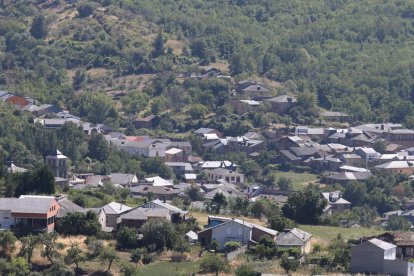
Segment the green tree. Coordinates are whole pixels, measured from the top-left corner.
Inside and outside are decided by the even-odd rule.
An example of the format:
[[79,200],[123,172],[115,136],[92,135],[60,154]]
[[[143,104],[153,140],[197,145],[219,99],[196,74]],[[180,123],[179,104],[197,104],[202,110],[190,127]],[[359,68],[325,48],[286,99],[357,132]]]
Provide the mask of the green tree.
[[147,250],[145,249],[147,248],[137,248],[131,251],[130,260],[135,263],[136,263],[140,262],[143,256]]
[[273,215],[268,218],[268,225],[270,228],[280,232],[286,229],[290,229],[295,227],[295,222],[291,220],[280,215]]
[[79,263],[83,262],[87,259],[84,256],[82,251],[78,245],[79,244],[71,244],[70,248],[68,249],[65,258],[64,256],[64,260],[65,264],[70,265],[75,264],[76,268],[76,270],[79,270]]
[[282,176],[278,179],[277,184],[281,190],[287,190],[291,187],[292,183],[291,179]]
[[86,214],[79,212],[68,213],[57,221],[56,226],[56,231],[61,234],[66,235],[87,235],[85,236],[97,235],[101,230],[101,225],[96,214],[92,211],[88,211]]
[[164,220],[148,220],[141,228],[141,232],[143,235],[142,243],[146,246],[154,246],[154,250],[162,250],[166,249],[170,250],[173,249],[178,234],[175,229],[171,222]]
[[19,254],[19,255],[27,258],[27,263],[29,264],[31,263],[31,259],[33,255],[34,251],[39,244],[39,240],[38,236],[34,236],[30,234],[30,235],[23,237],[20,240],[21,244],[21,248]]
[[226,206],[227,206],[227,200],[225,196],[221,193],[216,193],[213,198],[212,200],[212,204],[214,208],[216,213],[219,214],[221,209]]
[[338,234],[336,238],[332,240],[328,248],[328,250],[333,258],[332,262],[334,265],[338,265],[344,267],[342,268],[348,269],[349,264],[351,255],[350,253],[350,249],[349,245],[345,242],[341,235],[342,234]]
[[219,255],[210,253],[206,253],[201,259],[200,265],[200,269],[208,273],[216,273],[216,276],[218,276],[220,271],[221,272],[225,272],[229,269],[229,265],[227,261]]
[[41,256],[47,258],[50,262],[52,265],[56,262],[55,261],[60,255],[59,251],[63,249],[64,248],[64,244],[60,242],[57,241],[58,237],[59,237],[57,233],[56,232],[52,232],[50,233],[44,233],[40,235],[39,236],[39,243],[42,244]]
[[94,10],[92,6],[90,4],[86,3],[81,3],[77,8],[78,14],[80,18],[84,18],[89,16],[93,14]]
[[120,249],[129,249],[136,248],[138,244],[139,239],[138,232],[133,228],[125,227],[121,227],[121,228],[117,234],[116,239],[117,243],[117,247]]
[[30,32],[33,37],[37,39],[43,39],[47,36],[48,32],[48,29],[46,19],[43,15],[40,14],[34,18],[31,25]]
[[307,186],[303,191],[295,192],[289,195],[287,202],[282,209],[284,216],[293,220],[298,223],[307,224],[316,224],[319,220],[327,203],[325,199],[321,199],[318,188],[314,186]]
[[87,80],[88,79],[88,75],[86,71],[87,70],[85,70],[80,69],[75,71],[75,74],[73,78],[73,87],[78,90],[79,89],[82,87]]
[[114,247],[106,247],[101,253],[99,256],[99,260],[103,263],[101,264],[108,263],[108,266],[107,271],[110,271],[112,264],[114,261],[119,260],[119,257]]
[[165,46],[164,45],[166,40],[163,35],[162,32],[160,32],[155,39],[153,43],[153,47],[154,49],[152,53],[152,56],[156,58],[164,54],[165,50]]
[[411,224],[409,220],[403,217],[399,216],[391,216],[387,223],[386,229],[390,231],[408,231],[410,230],[412,225]]
[[102,134],[94,134],[88,143],[88,153],[89,157],[90,157],[97,160],[101,162],[105,161],[108,157],[110,153],[109,145],[107,141]]
[[255,248],[256,252],[259,254],[259,258],[263,258],[265,257],[270,259],[274,257],[276,255],[277,251],[275,243],[268,235],[263,235],[265,236],[262,236]]
[[0,251],[2,256],[5,257],[10,257],[10,256],[13,252],[15,250],[16,246],[17,239],[12,232],[8,231],[1,231],[0,234]]
[[294,257],[288,257],[290,256],[286,253],[285,252],[282,256],[280,263],[281,267],[288,273],[289,273],[292,271],[296,271],[299,267],[299,261],[293,258]]

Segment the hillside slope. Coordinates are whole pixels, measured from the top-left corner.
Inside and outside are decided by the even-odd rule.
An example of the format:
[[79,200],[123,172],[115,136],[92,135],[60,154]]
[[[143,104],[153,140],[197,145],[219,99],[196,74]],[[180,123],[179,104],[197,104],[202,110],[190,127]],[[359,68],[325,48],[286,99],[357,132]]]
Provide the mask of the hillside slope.
[[[252,75],[260,75],[279,82],[294,81],[298,92],[309,91],[317,94],[320,105],[327,109],[342,110],[350,112],[354,120],[377,121],[401,121],[414,127],[413,84],[414,63],[413,36],[414,0],[369,1],[346,0],[318,0],[314,1],[292,0],[225,0],[221,1],[185,0],[174,1],[164,0],[128,0],[73,1],[42,1],[4,0],[0,12],[0,83],[2,87],[64,104],[72,92],[81,89],[90,91],[128,89],[142,90],[157,73],[164,72],[183,72],[189,66],[224,60],[229,61],[229,70],[234,76],[246,77]],[[33,20],[42,16],[47,34],[36,39],[30,32]],[[72,78],[81,76],[84,69],[91,77],[88,83],[81,87],[72,84]]]

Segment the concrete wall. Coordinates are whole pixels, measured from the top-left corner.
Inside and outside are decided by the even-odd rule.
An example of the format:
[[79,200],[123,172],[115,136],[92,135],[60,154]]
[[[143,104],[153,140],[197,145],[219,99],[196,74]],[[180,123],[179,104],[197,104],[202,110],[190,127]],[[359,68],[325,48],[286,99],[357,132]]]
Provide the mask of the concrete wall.
[[383,269],[384,257],[384,251],[381,249],[369,243],[365,243],[356,246],[351,249],[351,258],[350,271],[353,273],[363,272],[367,272],[382,273]]
[[386,274],[396,275],[403,276],[414,276],[414,263],[404,261],[394,260],[384,260],[384,268],[383,273]]
[[240,242],[243,244],[247,244],[250,238],[251,229],[248,227],[233,221],[220,225],[212,229],[212,240],[216,240],[219,244],[219,249],[223,249],[226,242],[231,241],[235,241]]

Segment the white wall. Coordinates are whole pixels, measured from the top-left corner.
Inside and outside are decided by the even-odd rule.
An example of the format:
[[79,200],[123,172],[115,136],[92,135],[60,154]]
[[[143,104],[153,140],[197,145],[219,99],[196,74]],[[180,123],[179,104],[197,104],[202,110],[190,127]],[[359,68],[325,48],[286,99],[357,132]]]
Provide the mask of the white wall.
[[0,228],[3,229],[10,229],[10,226],[13,225],[14,225],[14,218],[11,217],[11,213],[10,210],[0,210]]

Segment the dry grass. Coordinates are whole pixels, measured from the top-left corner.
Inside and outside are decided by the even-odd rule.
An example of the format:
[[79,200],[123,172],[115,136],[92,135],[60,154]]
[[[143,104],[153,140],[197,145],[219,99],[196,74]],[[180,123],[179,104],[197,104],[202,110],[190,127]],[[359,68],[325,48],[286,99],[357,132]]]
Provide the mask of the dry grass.
[[168,39],[165,44],[166,44],[166,46],[171,48],[172,49],[174,54],[177,55],[181,55],[182,53],[183,48],[185,45],[186,44],[182,41],[174,39]]

